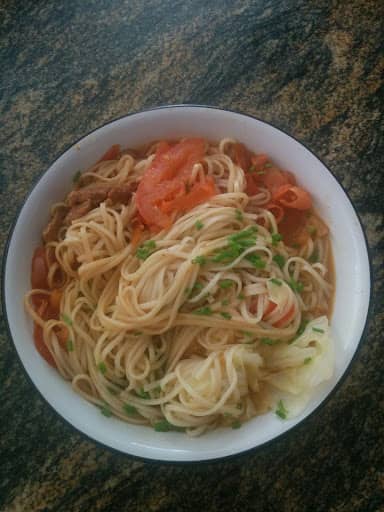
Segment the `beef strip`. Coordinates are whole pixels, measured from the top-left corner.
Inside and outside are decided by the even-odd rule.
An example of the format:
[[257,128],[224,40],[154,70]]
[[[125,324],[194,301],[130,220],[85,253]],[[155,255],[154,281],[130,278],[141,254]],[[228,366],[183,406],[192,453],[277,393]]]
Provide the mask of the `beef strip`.
[[64,222],[64,220],[68,212],[69,208],[63,205],[59,205],[55,210],[48,224],[44,230],[42,236],[45,243],[51,242],[57,240],[59,231]]

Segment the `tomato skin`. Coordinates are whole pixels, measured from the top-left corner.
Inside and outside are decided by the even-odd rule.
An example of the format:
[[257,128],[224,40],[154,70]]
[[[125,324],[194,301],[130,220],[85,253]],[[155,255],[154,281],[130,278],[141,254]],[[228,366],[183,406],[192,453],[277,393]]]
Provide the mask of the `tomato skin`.
[[251,155],[250,151],[246,148],[244,144],[238,143],[236,143],[233,147],[233,158],[236,164],[242,168],[245,173],[248,172],[251,165]]
[[279,233],[282,235],[284,243],[291,246],[295,244],[301,244],[305,243],[309,236],[308,232],[305,228],[307,220],[307,212],[304,210],[299,210],[291,208],[284,209],[284,216],[279,225]]
[[47,363],[54,368],[57,368],[56,364],[52,355],[44,342],[43,335],[43,329],[39,325],[35,323],[34,326],[34,340],[35,346],[40,355],[44,358]]
[[292,305],[285,315],[273,324],[273,326],[277,328],[281,328],[287,325],[291,321],[294,314],[295,308],[293,304]]
[[114,144],[108,149],[98,161],[97,163],[103,162],[104,161],[115,160],[119,158],[121,153],[121,149],[119,144]]
[[[143,176],[139,184],[136,195],[136,201],[139,212],[145,224],[154,230],[171,227],[173,216],[167,214],[171,212],[185,210],[198,203],[194,203],[198,198],[198,188],[194,188],[196,184],[192,184],[192,189],[189,196],[186,190],[186,186],[191,175],[193,166],[203,158],[205,153],[205,140],[197,138],[189,138],[171,146],[165,142],[159,142],[154,160]],[[182,197],[186,201],[181,201]]]
[[269,301],[266,308],[265,309],[263,315],[263,320],[271,313],[276,309],[277,305],[277,304],[270,300]]
[[48,289],[48,268],[45,251],[44,247],[37,247],[34,252],[32,260],[31,277],[31,284],[32,288],[44,289]]

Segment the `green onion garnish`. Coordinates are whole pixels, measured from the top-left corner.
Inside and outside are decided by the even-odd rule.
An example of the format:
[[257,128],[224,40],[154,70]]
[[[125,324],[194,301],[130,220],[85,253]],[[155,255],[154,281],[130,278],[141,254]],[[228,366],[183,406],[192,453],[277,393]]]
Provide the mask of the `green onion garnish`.
[[165,432],[174,431],[183,432],[185,431],[185,427],[179,427],[170,423],[166,420],[165,419],[157,422],[153,425],[155,431],[160,432]]
[[282,281],[279,281],[281,280],[275,278],[271,278],[270,281],[274,284],[278,286],[282,286]]
[[153,253],[156,248],[156,242],[153,240],[149,240],[145,242],[137,249],[136,254],[137,258],[142,259],[140,260],[145,260]]
[[301,322],[301,323],[297,332],[297,336],[299,336],[304,333],[305,329],[309,322],[308,320],[304,320],[304,318]]
[[171,430],[171,426],[169,422],[166,420],[160,420],[154,424],[154,430],[158,432],[168,432]]
[[271,236],[272,241],[272,245],[275,246],[282,240],[282,235],[278,233],[273,233]]
[[301,293],[302,292],[304,287],[303,283],[296,281],[295,281],[292,277],[288,283],[288,284],[294,292],[299,293]]
[[234,283],[231,279],[224,279],[219,282],[219,287],[223,289],[226,289],[231,287]]
[[312,357],[309,357],[305,358],[303,363],[305,364],[305,365],[310,363],[312,361]]
[[287,417],[288,412],[285,407],[282,401],[283,400],[279,400],[278,405],[277,403],[277,408],[275,412],[277,416],[278,416],[282,419],[286,419]]
[[274,165],[271,163],[267,163],[263,166],[266,168],[270,168]]
[[66,347],[68,352],[70,352],[74,351],[74,348],[73,341],[70,339],[69,338],[66,342]]
[[106,373],[107,369],[107,368],[104,362],[100,361],[102,362],[99,362],[97,366],[99,371],[104,375]]
[[232,429],[239,429],[242,425],[242,423],[238,420],[234,420],[236,421],[233,421],[231,425]]
[[255,169],[256,169],[254,165],[251,165],[248,170],[247,172],[251,173],[255,171]]
[[261,338],[261,343],[267,345],[274,345],[278,343],[278,340],[274,340],[269,338]]
[[284,266],[286,261],[285,257],[279,254],[277,254],[273,256],[272,260],[282,269]]
[[73,323],[70,317],[64,313],[62,315],[61,313],[61,318],[63,322],[67,324],[68,326],[72,326],[73,324]]
[[197,220],[195,224],[195,228],[198,230],[201,230],[204,226],[204,224],[199,220]]
[[220,315],[224,318],[229,320],[233,317],[232,316],[230,313],[226,312],[220,312]]
[[137,414],[137,408],[129,404],[123,404],[123,409],[125,413],[129,416],[133,416],[133,415]]
[[99,406],[102,414],[107,417],[111,417],[112,415],[112,413],[108,404],[104,404],[103,406]]
[[314,226],[309,226],[308,225],[307,230],[310,235],[316,235],[317,231],[317,228]]
[[312,327],[312,330],[315,332],[323,334],[325,331],[323,329],[315,327]]
[[256,268],[260,269],[264,269],[266,265],[266,262],[257,254],[252,253],[246,255],[245,258],[247,260]]
[[266,171],[264,170],[259,170],[255,173],[258,175],[265,175],[266,173]]
[[205,256],[201,255],[196,257],[192,260],[193,265],[194,264],[204,265],[207,261],[207,258]]
[[224,299],[221,301],[221,305],[223,306],[225,306],[229,305],[229,299]]
[[311,255],[308,260],[311,263],[317,263],[319,260],[319,254],[317,249],[314,249]]
[[150,394],[147,392],[142,388],[138,389],[140,390],[135,390],[135,391],[137,395],[138,396],[143,399],[150,399]]
[[212,309],[208,306],[207,306],[200,308],[192,312],[195,314],[199,315],[203,315],[208,316],[213,314],[213,313]]
[[240,300],[244,300],[245,299],[245,295],[241,292],[238,296],[237,298]]
[[243,214],[241,210],[240,209],[236,209],[235,216],[236,216],[236,220],[241,221],[242,221],[244,217],[243,218]]

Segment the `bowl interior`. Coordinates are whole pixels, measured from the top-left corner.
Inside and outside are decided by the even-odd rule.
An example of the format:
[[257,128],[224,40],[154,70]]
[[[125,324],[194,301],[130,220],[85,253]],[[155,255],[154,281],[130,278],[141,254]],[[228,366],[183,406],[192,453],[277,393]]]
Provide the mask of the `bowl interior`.
[[[85,137],[60,156],[42,176],[28,197],[20,213],[11,235],[5,265],[4,288],[4,303],[11,334],[21,361],[33,382],[43,396],[58,413],[79,430],[97,441],[126,453],[151,459],[181,461],[206,460],[232,455],[258,446],[280,435],[299,423],[320,405],[344,374],[358,346],[364,327],[368,311],[370,292],[370,273],[366,244],[360,223],[348,197],[331,173],[310,151],[282,131],[249,116],[207,107],[175,106],[130,115],[103,126]],[[294,419],[282,421],[272,413],[250,420],[238,430],[220,429],[193,440],[180,433],[156,433],[152,429],[134,426],[115,419],[102,416],[97,409],[72,391],[71,386],[46,364],[35,350],[32,338],[32,325],[23,308],[23,296],[30,286],[30,264],[33,250],[40,242],[41,232],[48,220],[50,204],[63,198],[71,188],[73,176],[78,169],[85,169],[96,161],[110,145],[118,143],[125,147],[134,147],[159,138],[179,138],[183,136],[202,136],[211,140],[218,140],[223,137],[234,137],[253,150],[268,153],[277,164],[294,172],[300,183],[312,193],[318,211],[330,227],[335,264],[336,282],[335,306],[331,323],[335,346],[336,364],[333,378],[318,388],[303,412]]]

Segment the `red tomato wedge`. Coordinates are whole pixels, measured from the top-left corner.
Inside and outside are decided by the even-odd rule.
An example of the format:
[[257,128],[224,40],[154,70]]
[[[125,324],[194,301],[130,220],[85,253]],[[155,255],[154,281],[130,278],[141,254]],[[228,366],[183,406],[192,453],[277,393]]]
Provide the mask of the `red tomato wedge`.
[[272,202],[266,205],[265,208],[271,212],[274,216],[278,225],[283,219],[285,214],[284,210],[282,206]]
[[142,178],[138,187],[136,195],[137,206],[144,223],[154,230],[171,227],[173,217],[172,212],[186,211],[203,202],[216,193],[213,182],[208,179],[201,183],[197,182],[191,185],[191,189],[187,191],[188,180],[191,176],[193,166],[203,158],[205,153],[205,140],[197,138],[190,138],[182,141],[172,146],[165,142],[159,142],[154,160]]
[[35,346],[40,355],[45,359],[47,363],[51,365],[54,368],[56,368],[56,364],[52,355],[44,342],[43,335],[43,331],[41,327],[37,324],[35,322],[34,327],[34,338]]
[[32,260],[31,279],[32,288],[48,289],[48,282],[47,280],[48,276],[48,266],[46,260],[46,256],[44,247],[37,247],[34,252]]
[[281,328],[287,325],[292,319],[294,315],[295,308],[293,304],[292,305],[288,311],[277,321],[273,324],[274,327]]
[[277,304],[270,300],[269,301],[266,308],[265,309],[263,315],[263,319],[264,319],[271,313],[276,309],[277,305]]
[[249,150],[244,145],[240,143],[236,143],[233,147],[233,159],[236,164],[242,168],[244,172],[248,172],[249,169],[251,165],[251,158],[252,156]]
[[97,162],[98,163],[105,161],[114,160],[118,159],[120,157],[121,151],[120,145],[116,144],[110,147]]
[[279,233],[282,235],[284,243],[291,246],[295,244],[301,244],[305,243],[309,236],[309,232],[305,229],[307,221],[307,211],[290,208],[286,208],[284,212],[284,216],[279,225]]
[[312,206],[312,202],[311,197],[307,191],[299,187],[288,184],[284,184],[278,188],[273,193],[273,199],[278,202],[285,207],[290,208],[294,208],[300,210],[308,210]]

